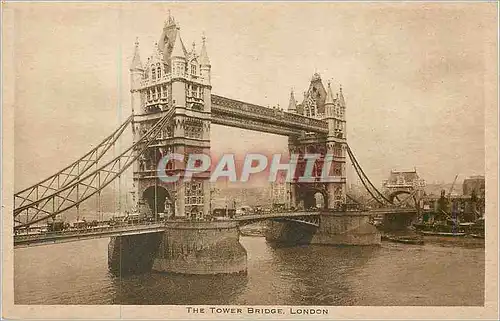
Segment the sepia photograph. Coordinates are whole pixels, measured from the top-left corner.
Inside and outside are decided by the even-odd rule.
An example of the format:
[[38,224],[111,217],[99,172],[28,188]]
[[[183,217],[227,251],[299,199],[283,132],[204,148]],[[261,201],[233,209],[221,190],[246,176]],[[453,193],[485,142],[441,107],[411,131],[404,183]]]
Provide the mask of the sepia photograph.
[[2,221],[3,319],[105,318],[180,319],[235,319],[450,318],[498,318],[498,3],[490,1],[464,2],[21,2],[2,2]]

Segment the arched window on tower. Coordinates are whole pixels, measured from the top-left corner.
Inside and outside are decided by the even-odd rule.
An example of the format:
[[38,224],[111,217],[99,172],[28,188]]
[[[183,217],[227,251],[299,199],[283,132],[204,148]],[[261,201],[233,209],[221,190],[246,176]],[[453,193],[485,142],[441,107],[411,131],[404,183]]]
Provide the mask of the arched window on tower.
[[196,76],[197,72],[197,69],[196,64],[191,64],[191,74],[192,76]]
[[159,80],[161,77],[161,68],[159,67],[157,67],[157,76]]
[[153,66],[152,71],[152,79],[155,80],[156,78],[156,70]]
[[198,90],[197,86],[193,85],[191,88],[191,96],[197,98],[198,98]]

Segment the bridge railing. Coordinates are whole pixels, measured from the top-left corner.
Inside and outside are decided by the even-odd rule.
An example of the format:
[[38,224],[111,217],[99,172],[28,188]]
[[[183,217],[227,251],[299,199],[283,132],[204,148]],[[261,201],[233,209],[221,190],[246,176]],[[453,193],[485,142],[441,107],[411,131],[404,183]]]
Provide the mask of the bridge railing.
[[24,241],[32,239],[38,239],[42,237],[48,237],[53,238],[64,236],[88,235],[97,234],[108,232],[119,231],[125,231],[123,232],[138,230],[138,228],[143,227],[148,228],[156,225],[160,227],[163,223],[154,221],[148,222],[135,223],[129,224],[130,223],[111,226],[91,227],[74,229],[72,228],[60,231],[45,231],[40,233],[22,234],[15,234],[14,237],[15,242],[18,241]]

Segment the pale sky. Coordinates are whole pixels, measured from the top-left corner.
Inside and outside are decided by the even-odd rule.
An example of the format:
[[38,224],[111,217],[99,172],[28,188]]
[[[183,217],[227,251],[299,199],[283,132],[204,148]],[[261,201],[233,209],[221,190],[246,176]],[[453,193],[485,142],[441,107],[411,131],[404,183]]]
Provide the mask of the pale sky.
[[[452,181],[457,173],[461,177],[484,174],[484,121],[486,102],[485,79],[488,68],[497,68],[490,53],[496,48],[496,6],[492,3],[433,4],[413,3],[386,4],[378,3],[274,3],[172,4],[164,3],[78,4],[8,3],[6,9],[16,9],[14,30],[15,70],[15,190],[46,177],[81,156],[93,145],[112,132],[120,121],[130,114],[129,69],[135,38],[139,37],[141,57],[144,63],[159,38],[169,9],[181,26],[181,36],[188,49],[194,40],[199,50],[203,31],[207,38],[207,47],[212,67],[212,93],[266,106],[279,104],[286,109],[291,87],[300,102],[313,73],[319,72],[326,86],[328,79],[336,89],[341,83],[347,103],[347,131],[348,142],[368,175],[378,186],[391,169],[408,170],[416,167],[421,177],[429,181]],[[229,152],[261,151],[264,145],[268,151],[286,151],[287,138],[213,125],[211,149],[216,153]]]

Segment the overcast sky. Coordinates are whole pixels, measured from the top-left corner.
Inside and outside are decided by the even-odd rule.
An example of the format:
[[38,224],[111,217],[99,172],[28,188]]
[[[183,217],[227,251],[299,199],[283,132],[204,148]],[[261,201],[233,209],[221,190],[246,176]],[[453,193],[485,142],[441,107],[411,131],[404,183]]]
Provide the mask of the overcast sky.
[[[484,111],[486,102],[484,80],[488,68],[497,68],[489,55],[496,46],[495,21],[496,8],[493,3],[441,4],[321,3],[299,4],[270,3],[176,4],[155,3],[111,4],[31,4],[6,4],[16,9],[14,35],[16,81],[15,104],[15,181],[16,190],[49,175],[78,157],[112,131],[130,112],[129,79],[128,69],[133,53],[134,41],[138,36],[142,61],[150,55],[154,44],[159,39],[169,8],[181,27],[181,36],[188,49],[195,40],[198,50],[204,31],[212,67],[213,93],[258,104],[287,106],[291,87],[296,91],[296,97],[300,102],[313,73],[318,71],[326,84],[329,79],[335,88],[342,84],[347,103],[347,140],[367,174],[378,184],[394,169],[407,170],[416,167],[421,177],[429,181],[452,181],[456,173],[462,177],[484,173]],[[211,149],[216,153],[227,151],[241,153],[258,150],[286,151],[287,138],[213,125]]]

